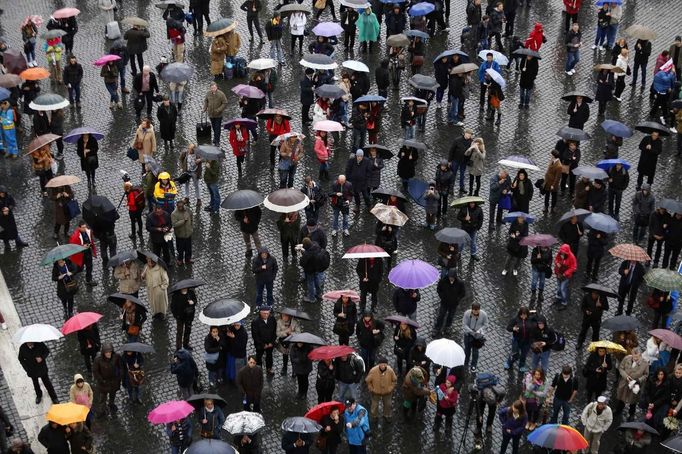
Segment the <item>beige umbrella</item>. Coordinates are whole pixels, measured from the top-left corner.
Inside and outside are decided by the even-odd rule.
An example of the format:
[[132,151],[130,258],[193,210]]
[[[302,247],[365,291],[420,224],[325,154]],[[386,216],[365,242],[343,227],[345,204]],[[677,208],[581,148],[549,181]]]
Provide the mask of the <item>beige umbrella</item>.
[[80,182],[81,181],[79,177],[71,175],[62,175],[53,178],[49,180],[45,186],[49,188],[55,188],[59,187],[72,185]]
[[648,27],[641,25],[636,24],[629,27],[625,30],[626,34],[632,37],[643,40],[654,40],[657,35],[655,31]]
[[473,63],[464,63],[459,65],[458,65],[451,69],[450,72],[452,74],[461,74],[470,72],[478,70],[479,66]]
[[138,26],[147,28],[149,24],[147,21],[138,17],[128,17],[124,18],[121,22],[128,25],[134,26]]
[[46,145],[51,143],[60,138],[62,136],[49,133],[42,135],[38,136],[32,140],[29,144],[27,149],[27,153],[31,153],[41,148]]
[[623,73],[623,72],[622,68],[616,66],[611,64],[599,64],[594,67],[595,72],[596,71],[607,70],[616,73]]
[[409,217],[394,206],[389,206],[382,203],[378,203],[369,211],[381,222],[388,225],[399,226],[403,226],[408,221]]

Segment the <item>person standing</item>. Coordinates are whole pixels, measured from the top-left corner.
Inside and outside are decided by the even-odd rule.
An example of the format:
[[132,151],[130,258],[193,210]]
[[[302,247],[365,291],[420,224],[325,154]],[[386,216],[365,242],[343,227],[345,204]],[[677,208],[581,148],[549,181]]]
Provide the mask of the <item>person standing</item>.
[[[659,207],[650,215],[649,226],[649,236],[647,248],[647,253],[653,260],[653,267],[656,268],[659,262],[663,245],[670,220],[670,216],[664,208]],[[655,255],[652,255],[654,243],[655,243],[656,247]]]
[[93,376],[95,380],[98,400],[101,407],[100,414],[102,415],[106,414],[105,405],[107,405],[112,416],[116,413],[118,409],[115,403],[116,394],[120,388],[123,368],[120,356],[114,352],[112,343],[103,343],[101,354],[95,360],[93,366]]
[[638,290],[643,280],[645,272],[644,266],[639,262],[623,260],[620,265],[618,271],[620,278],[618,290],[618,308],[615,315],[622,315],[626,296],[628,299],[628,304],[625,312],[627,316],[631,315],[634,303],[637,297]]
[[103,65],[100,71],[100,75],[103,79],[107,90],[110,96],[110,103],[109,107],[112,111],[116,107],[122,110],[123,106],[118,95],[118,85],[119,73],[115,62],[110,62],[104,65]]
[[618,370],[619,378],[616,391],[616,397],[617,401],[614,410],[616,414],[621,413],[628,405],[628,421],[634,420],[637,404],[640,399],[639,390],[643,390],[647,381],[649,369],[649,363],[643,359],[639,347],[634,347],[628,356],[625,356],[618,366]]
[[[503,2],[496,2],[494,7],[489,11],[490,21],[490,28],[487,39],[490,47],[492,49],[493,37],[496,41],[498,50],[500,53],[504,53],[504,48],[501,39],[502,30],[505,19],[504,6]],[[488,6],[492,5],[491,1]]]
[[492,228],[495,222],[502,224],[502,218],[503,210],[511,208],[511,180],[506,170],[500,170],[498,173],[493,175],[490,179],[490,186],[489,199],[490,203],[489,210],[489,228]]
[[550,161],[545,175],[543,189],[545,192],[543,213],[547,213],[550,208],[550,199],[551,201],[551,212],[554,213],[556,205],[558,192],[561,185],[562,175],[562,164],[560,158],[560,154],[558,150],[554,149],[551,153]]
[[213,145],[217,147],[220,145],[220,136],[224,111],[227,106],[227,99],[224,93],[218,89],[216,82],[212,82],[204,100],[203,110],[208,116],[212,125],[213,135]]
[[0,184],[0,228],[3,228],[0,232],[0,239],[2,239],[4,243],[5,249],[9,249],[9,241],[14,239],[16,248],[28,247],[28,243],[24,242],[19,235],[14,215],[14,211],[16,204],[13,196],[8,193],[6,186]]
[[147,294],[151,310],[153,315],[153,319],[164,320],[168,306],[168,301],[167,290],[169,282],[168,275],[165,269],[158,263],[147,257],[147,263],[141,274],[141,278],[144,279],[144,284],[147,288]]
[[63,74],[63,82],[66,86],[68,90],[70,104],[74,106],[74,100],[76,105],[79,109],[81,106],[81,83],[83,76],[83,68],[77,61],[76,57],[73,55],[68,56],[68,64],[64,67]]
[[645,183],[640,186],[639,184],[637,191],[632,199],[633,233],[633,242],[637,244],[644,239],[651,215],[655,209],[655,198],[651,191],[651,186]]
[[189,264],[193,263],[192,254],[193,213],[185,207],[185,198],[177,201],[175,210],[171,214],[171,220],[176,240],[176,246],[177,254],[176,263],[178,266],[184,264]]
[[174,145],[178,112],[176,106],[170,102],[170,98],[165,94],[163,97],[162,103],[158,106],[156,115],[159,122],[160,133],[164,143],[164,148],[167,152],[169,145],[173,149]]
[[384,420],[388,422],[392,419],[392,395],[396,388],[397,384],[397,377],[393,369],[389,366],[386,357],[380,356],[377,361],[377,365],[370,369],[365,379],[371,398],[371,406],[370,413],[373,418],[378,418],[378,412],[379,402],[382,402]]
[[678,259],[682,246],[682,213],[674,213],[669,220],[668,229],[665,236],[664,243],[664,253],[662,265],[664,269],[676,270],[678,266]]
[[520,438],[523,433],[528,422],[524,402],[520,400],[516,400],[510,407],[503,407],[498,411],[498,415],[502,424],[502,442],[500,450],[500,454],[505,454],[510,440],[512,445],[512,454],[518,454]]
[[[471,202],[461,208],[456,218],[461,221],[461,228],[467,232],[470,238],[470,245],[471,259],[476,261],[479,260],[477,253],[477,233],[483,225],[483,212],[480,206],[476,202]],[[478,195],[478,189],[475,194]]]
[[146,204],[144,193],[141,187],[134,187],[130,181],[126,181],[124,184],[124,198],[125,198],[130,220],[131,230],[129,237],[135,243],[135,228],[137,224],[140,241],[143,241],[142,224],[142,213]]
[[302,139],[297,135],[293,135],[280,142],[279,149],[279,161],[278,166],[279,180],[279,188],[281,189],[293,187],[295,175],[299,161],[303,155],[303,150]]
[[203,439],[208,439],[221,440],[221,430],[225,421],[225,417],[222,410],[218,407],[215,406],[215,401],[212,399],[203,399],[203,404],[197,415],[197,418],[200,425],[200,437]]
[[248,340],[248,334],[246,329],[243,325],[242,321],[238,321],[223,329],[225,336],[221,336],[225,343],[224,350],[226,352],[225,371],[225,377],[230,383],[234,384],[238,370],[245,366],[247,361],[247,354],[246,352]]
[[360,201],[361,195],[364,200],[367,210],[371,207],[369,195],[368,181],[370,177],[372,169],[370,161],[364,157],[364,150],[358,149],[353,157],[348,160],[345,171],[346,178],[352,186],[355,203],[354,212],[357,216],[360,210]]
[[176,351],[171,361],[170,368],[171,374],[176,375],[177,382],[179,389],[180,395],[184,401],[193,394],[193,387],[199,375],[198,368],[190,352],[184,349]]
[[52,272],[52,280],[57,282],[57,295],[62,303],[64,312],[64,321],[68,320],[73,315],[74,303],[74,296],[78,289],[78,282],[75,277],[78,272],[77,266],[68,258],[61,260],[54,261]]
[[273,289],[274,281],[278,271],[278,267],[276,259],[271,255],[266,247],[261,247],[257,249],[258,255],[252,260],[252,272],[254,273],[256,281],[256,298],[255,307],[260,308],[263,304],[263,293],[267,289],[267,304],[264,306],[273,306],[274,302]]
[[259,367],[262,365],[262,360],[264,354],[266,357],[265,363],[268,376],[273,374],[273,349],[277,338],[276,333],[276,320],[271,314],[271,307],[263,305],[259,307],[259,317],[253,320],[251,327],[251,332],[256,352],[255,360]]
[[[42,427],[38,435],[38,440],[41,445],[43,445],[49,454],[55,453],[56,454],[70,454],[70,448],[67,439],[67,428],[49,420],[46,425]],[[29,453],[34,453],[31,449]]]
[[566,54],[565,72],[569,77],[576,73],[575,68],[580,58],[580,51],[582,34],[578,23],[574,22],[571,27],[571,30],[566,34],[565,43],[567,49]]
[[84,359],[86,370],[91,373],[92,367],[92,363],[96,357],[101,348],[101,343],[98,325],[99,324],[95,323],[83,329],[77,331],[77,338],[79,345],[80,352]]
[[43,394],[38,379],[40,379],[48,392],[53,404],[59,403],[57,395],[49,377],[47,364],[45,361],[50,352],[47,346],[42,342],[28,342],[22,344],[19,349],[18,356],[19,363],[32,381],[36,396],[35,403],[40,404]]
[[366,447],[366,436],[370,429],[369,420],[366,409],[361,405],[357,404],[354,398],[350,398],[345,401],[344,421],[346,421],[346,436],[349,447],[349,454],[364,454],[367,452]]
[[[255,355],[248,355],[247,364],[239,370],[237,374],[236,383],[243,398],[243,407],[244,411],[260,412],[260,403],[264,382],[262,369],[257,363]],[[274,319],[272,323],[274,326]]]
[[551,277],[552,273],[552,252],[549,247],[541,246],[536,246],[531,252],[531,270],[532,274],[531,281],[531,299],[530,303],[531,309],[536,299],[535,295],[537,288],[538,292],[537,297],[538,307],[540,307],[544,299],[544,291],[545,281],[547,277]]
[[458,277],[456,268],[451,268],[448,272],[447,276],[441,278],[438,283],[437,287],[437,291],[440,301],[439,310],[434,328],[437,337],[441,336],[445,330],[451,326],[459,303],[466,295],[466,289],[463,281]]
[[358,34],[358,40],[360,43],[360,49],[361,53],[371,52],[374,43],[376,43],[380,34],[380,25],[376,15],[372,10],[368,5],[359,16],[356,23]]
[[522,306],[518,311],[516,316],[509,321],[506,328],[507,331],[512,333],[511,352],[504,366],[505,371],[510,369],[518,358],[519,364],[519,372],[523,373],[527,372],[526,361],[528,353],[530,349],[531,339],[531,329],[533,326],[529,318],[530,313],[527,307]]
[[81,253],[71,256],[71,261],[81,269],[85,269],[86,275],[86,285],[91,287],[99,284],[92,278],[93,261],[92,258],[97,256],[93,233],[84,220],[81,220],[71,236],[69,240],[69,244],[74,244],[86,247],[87,249]]
[[464,343],[465,357],[464,368],[466,369],[470,362],[470,371],[475,374],[479,355],[479,350],[485,343],[484,331],[488,323],[488,317],[485,311],[481,309],[480,304],[475,302],[471,304],[471,308],[464,312],[462,320],[462,328],[464,335]]
[[359,309],[361,313],[364,313],[366,306],[368,293],[372,294],[370,310],[374,312],[377,306],[379,288],[383,275],[383,260],[375,258],[364,258],[357,261],[356,272],[359,280],[360,296],[360,304]]
[[517,216],[511,224],[508,233],[509,237],[507,243],[506,249],[508,254],[504,267],[501,273],[505,277],[510,267],[514,276],[518,276],[518,269],[522,260],[528,255],[528,247],[521,244],[521,240],[527,236],[529,231],[529,226],[524,216]]
[[[452,168],[453,178],[456,178],[459,172],[459,191],[462,195],[467,193],[464,184],[464,176],[466,168],[472,158],[471,157],[473,151],[468,154],[467,153],[472,145],[473,139],[473,130],[466,128],[461,136],[454,140],[449,150],[449,157],[448,159]],[[457,101],[455,99],[453,103],[454,105]]]
[[375,319],[371,311],[366,310],[362,314],[361,318],[357,321],[355,330],[360,350],[360,354],[367,370],[374,366],[376,352],[380,346],[384,339],[383,329],[385,325],[382,321]]
[[576,350],[581,351],[585,340],[588,328],[592,328],[592,342],[597,342],[600,338],[600,328],[604,311],[608,311],[609,307],[607,297],[596,291],[593,290],[584,294],[581,306],[582,316],[583,315],[581,329],[579,333],[576,346]]
[[644,176],[648,177],[646,183],[650,186],[654,180],[658,157],[662,151],[662,141],[660,138],[660,134],[656,131],[652,131],[650,135],[643,138],[639,144],[640,156],[637,168],[638,173],[637,182],[637,188],[638,192],[642,187]]
[[292,365],[292,373],[296,376],[298,389],[297,395],[297,399],[306,400],[309,386],[309,375],[312,370],[312,362],[307,356],[314,347],[310,345],[297,342],[289,346],[289,353]]
[[258,206],[242,210],[236,210],[234,214],[235,219],[239,222],[241,234],[246,247],[245,258],[251,258],[253,254],[251,243],[252,239],[257,251],[261,246],[261,241],[258,233],[258,229],[262,214],[262,209]]
[[152,252],[159,257],[163,251],[163,259],[166,264],[170,264],[170,251],[165,236],[172,229],[172,223],[170,215],[166,212],[160,204],[156,204],[152,212],[147,216],[146,223],[146,229],[149,233],[149,240],[151,244]]
[[191,11],[193,15],[195,29],[194,30],[194,36],[199,36],[203,35],[204,19],[207,26],[211,24],[210,15],[209,17],[210,7],[210,0],[191,0],[189,6]]
[[192,325],[194,319],[198,301],[196,294],[195,289],[191,288],[183,288],[172,293],[170,308],[174,318],[176,319],[176,343],[175,341],[176,350],[183,348],[187,350],[192,350],[189,344]]
[[569,301],[569,284],[571,279],[577,268],[577,263],[576,258],[571,249],[570,245],[565,243],[560,246],[559,251],[554,260],[554,273],[557,277],[558,282],[557,287],[556,301],[561,304],[560,310],[566,309]]
[[[205,364],[208,374],[209,387],[212,388],[223,383],[223,370],[225,367],[225,352],[228,342],[222,335],[220,328],[216,326],[210,326],[209,332],[204,339],[204,358]],[[178,327],[180,328],[182,321],[178,319]],[[178,345],[177,339],[175,344]],[[179,336],[180,331],[177,332]]]
[[348,225],[349,206],[353,196],[353,188],[351,183],[347,181],[345,175],[339,175],[337,179],[331,188],[330,195],[330,201],[333,211],[333,225],[331,235],[336,236],[339,226],[338,220],[340,214],[342,214],[342,224],[343,234],[346,236],[350,236]]
[[95,188],[95,174],[96,170],[99,166],[98,155],[98,143],[96,139],[89,134],[83,134],[78,138],[77,145],[77,155],[80,159],[81,170],[86,173],[87,181],[89,190]]
[[562,411],[562,420],[561,424],[568,425],[570,416],[571,406],[577,395],[579,387],[579,381],[574,375],[571,366],[564,365],[560,373],[555,374],[550,388],[549,395],[553,397],[553,405],[552,416],[550,420],[550,424],[556,424],[558,420],[559,411]]
[[[284,26],[283,27],[281,16],[279,12],[275,11],[271,19],[266,23],[265,28],[266,35],[270,44],[270,58],[278,62],[280,66],[285,66],[286,63],[281,43],[282,34]],[[260,30],[257,29],[259,33],[260,38]],[[262,43],[262,36],[261,41]]]
[[153,104],[153,98],[155,93],[158,94],[159,90],[157,79],[155,74],[151,72],[151,66],[145,65],[140,73],[135,74],[133,78],[133,87],[136,93],[136,99],[134,103],[137,121],[140,121],[142,109],[146,106],[147,117],[151,119]]
[[206,164],[203,168],[203,178],[209,192],[209,196],[210,198],[208,206],[203,209],[211,214],[218,214],[220,207],[220,201],[219,186],[221,166],[218,160],[211,160],[206,162]]
[[147,40],[150,36],[150,32],[146,28],[138,26],[133,26],[131,29],[125,32],[124,37],[127,43],[127,50],[130,60],[131,72],[134,78],[138,73],[136,63],[136,59],[141,71],[144,66],[144,62],[143,53],[148,49]]
[[584,436],[588,443],[588,448],[585,450],[591,454],[598,454],[599,450],[601,436],[611,425],[613,421],[612,409],[607,404],[607,398],[603,396],[599,396],[596,401],[590,402],[583,410],[581,416],[581,421],[584,426]]
[[[532,91],[534,87],[534,82],[538,74],[539,68],[538,59],[532,56],[526,56],[526,58],[522,59],[520,65],[521,76],[520,77],[519,84],[520,92],[519,109],[524,108],[528,110]],[[568,0],[571,1],[581,1],[579,0]]]
[[121,94],[126,94],[130,93],[130,89],[126,88],[125,79],[125,71],[130,59],[130,56],[125,42],[121,39],[117,39],[109,50],[109,54],[119,56],[120,60],[112,62],[118,71],[121,89]]

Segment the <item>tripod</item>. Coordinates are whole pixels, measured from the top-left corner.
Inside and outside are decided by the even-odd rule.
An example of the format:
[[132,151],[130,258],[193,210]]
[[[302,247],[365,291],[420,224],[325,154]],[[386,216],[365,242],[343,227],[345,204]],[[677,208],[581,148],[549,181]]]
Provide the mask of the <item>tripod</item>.
[[467,434],[469,430],[469,425],[470,421],[474,408],[476,408],[477,416],[478,419],[479,406],[478,405],[478,390],[471,390],[469,404],[467,410],[464,424],[464,428],[456,454],[460,454],[462,449],[466,444],[466,440]]

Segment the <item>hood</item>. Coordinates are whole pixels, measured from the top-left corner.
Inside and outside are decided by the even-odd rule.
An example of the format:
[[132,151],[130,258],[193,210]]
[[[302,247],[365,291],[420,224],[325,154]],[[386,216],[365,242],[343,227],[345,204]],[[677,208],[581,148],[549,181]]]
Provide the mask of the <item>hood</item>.
[[540,314],[535,317],[535,320],[536,324],[540,323],[544,323],[546,329],[547,325],[547,321],[545,316]]
[[267,247],[259,247],[257,250],[258,254],[266,253],[266,254],[270,255],[269,251]]
[[73,380],[73,382],[75,385],[78,380],[83,380],[84,382],[84,379],[81,374],[75,374]]
[[572,253],[569,245],[565,243],[560,246],[559,251],[561,253],[567,254]]
[[543,25],[541,23],[537,22],[536,22],[534,26],[534,27],[533,31],[538,32],[542,32],[543,30]]
[[175,352],[175,357],[176,357],[181,361],[186,361],[190,356],[189,352],[187,350],[183,349],[180,349]]
[[109,352],[113,352],[113,347],[112,343],[107,342],[102,345],[102,353]]
[[422,337],[418,337],[415,342],[415,346],[419,346],[425,348],[426,346],[426,340]]

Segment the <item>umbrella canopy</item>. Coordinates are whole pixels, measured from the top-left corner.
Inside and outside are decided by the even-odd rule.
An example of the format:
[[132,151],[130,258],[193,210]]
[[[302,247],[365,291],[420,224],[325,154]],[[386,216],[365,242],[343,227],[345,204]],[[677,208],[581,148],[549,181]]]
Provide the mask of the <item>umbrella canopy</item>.
[[682,213],[682,202],[678,200],[668,199],[664,199],[660,202],[659,207],[666,209],[669,213],[674,214],[678,214]]
[[414,38],[418,37],[424,40],[428,40],[430,38],[429,34],[419,30],[408,30],[403,32],[404,34],[410,38]]
[[519,56],[530,56],[539,59],[541,59],[539,52],[534,51],[530,49],[525,48],[521,48],[514,51],[513,54]]
[[280,213],[289,213],[298,211],[308,206],[310,202],[309,198],[303,193],[297,189],[289,188],[283,188],[275,191],[268,195],[263,202],[265,207],[273,211]]
[[476,64],[472,63],[464,63],[454,67],[450,70],[450,74],[463,74],[471,72],[477,71],[479,67]]
[[216,326],[229,325],[240,321],[246,317],[250,312],[250,307],[243,302],[232,298],[221,298],[210,303],[203,309],[199,316],[199,320],[203,323],[210,326],[214,325]]
[[651,257],[647,254],[645,250],[635,244],[625,243],[623,244],[619,244],[608,250],[612,256],[627,260],[639,262],[647,262],[651,260]]
[[222,18],[212,22],[207,27],[204,33],[205,36],[214,37],[227,33],[235,29],[237,25],[237,22],[231,18]]
[[332,360],[336,358],[348,355],[354,353],[355,351],[352,347],[345,345],[334,345],[330,346],[324,346],[318,347],[314,349],[308,354],[308,358],[312,361]]
[[486,200],[482,197],[478,196],[466,196],[455,199],[450,205],[454,207],[460,207],[470,204],[468,203],[484,204]]
[[416,74],[410,78],[408,82],[412,87],[419,89],[431,91],[435,91],[439,85],[435,78],[421,74]]
[[198,394],[194,394],[185,400],[194,406],[197,410],[201,408],[204,400],[213,400],[216,406],[223,408],[227,403],[222,397],[216,394],[206,393],[202,393]]
[[161,266],[165,269],[167,269],[166,263],[159,257],[151,251],[143,251],[138,249],[137,252],[138,259],[144,263],[146,263],[148,258]]
[[138,17],[133,16],[127,17],[126,17],[120,21],[123,23],[132,26],[144,27],[148,27],[149,23],[145,20]]
[[503,89],[506,87],[506,82],[502,75],[493,69],[492,68],[488,68],[485,72],[493,80]]
[[618,121],[614,120],[606,120],[601,123],[602,129],[606,132],[614,136],[625,138],[629,138],[634,134],[633,130],[626,125]]
[[260,430],[265,427],[265,421],[261,413],[243,411],[241,412],[232,413],[226,416],[225,421],[222,428],[233,435],[249,435],[257,433]]
[[366,64],[363,63],[359,61],[353,60],[347,60],[342,63],[342,67],[352,70],[352,71],[369,73],[369,69]]
[[550,247],[559,241],[552,235],[546,234],[533,234],[522,238],[519,243],[523,246],[538,247]]
[[407,202],[407,197],[400,192],[400,191],[393,189],[381,188],[381,187],[372,191],[373,196],[374,195],[387,197],[387,198],[392,196]]
[[150,353],[155,353],[155,349],[150,345],[138,342],[131,342],[121,345],[121,352],[134,352],[143,354]]
[[364,95],[354,100],[354,104],[362,103],[375,102],[385,102],[386,98],[376,95]]
[[387,321],[396,324],[403,324],[403,323],[413,327],[417,330],[420,326],[417,322],[407,317],[399,315],[391,315],[384,318],[384,321]]
[[88,127],[78,127],[70,131],[63,137],[64,141],[71,144],[75,144],[82,135],[87,134],[89,135],[97,141],[101,140],[104,136],[104,134],[92,128]]
[[71,7],[67,7],[67,8],[58,9],[52,13],[52,17],[56,19],[64,19],[72,17],[74,17],[80,14],[80,10],[76,8]]
[[629,162],[623,159],[606,159],[598,162],[595,166],[608,172],[611,168],[618,164],[622,165],[625,170],[629,170],[631,166]]
[[315,421],[311,419],[304,417],[295,416],[287,418],[282,422],[281,427],[282,430],[287,432],[302,433],[306,433],[313,434],[318,432],[321,430],[322,426]]
[[582,97],[584,102],[589,103],[593,102],[593,98],[585,93],[586,92],[578,91],[574,91],[572,92],[566,93],[566,94],[562,96],[562,100],[571,102],[575,100],[575,98],[579,96]]
[[556,135],[566,140],[581,141],[590,140],[591,136],[582,130],[565,126],[565,127],[560,128]]
[[678,453],[682,453],[682,435],[677,435],[660,442],[660,445],[666,448]]
[[270,108],[259,111],[256,116],[260,118],[269,119],[279,115],[285,119],[289,120],[291,118],[287,111],[283,109]]
[[294,343],[300,343],[314,345],[327,345],[327,342],[323,339],[315,335],[308,333],[302,332],[304,333],[296,333],[289,336],[284,339],[285,342]]
[[609,71],[615,73],[623,73],[623,71],[620,67],[610,64],[599,64],[594,67],[595,72],[596,71],[600,71],[604,70]]
[[675,271],[670,270],[668,269],[656,268],[648,271],[644,276],[644,278],[648,286],[662,291],[668,292],[678,290],[682,290],[682,275]]
[[427,182],[416,178],[411,178],[408,183],[408,193],[417,204],[423,207],[427,204],[424,197],[426,191],[429,186]]
[[142,302],[138,298],[133,295],[121,293],[116,293],[109,295],[107,299],[111,302],[117,305],[118,307],[123,308],[124,304],[128,301],[134,303],[140,308],[146,311],[146,308]]
[[36,97],[33,101],[30,102],[29,107],[34,110],[43,111],[50,111],[62,109],[69,106],[69,102],[63,97],[57,94],[53,93],[46,93]]
[[147,419],[153,424],[164,424],[171,423],[186,417],[194,411],[194,407],[185,401],[177,401],[173,400],[161,404],[149,413]]
[[276,137],[270,144],[272,146],[278,146],[280,145],[282,141],[287,140],[290,138],[295,137],[299,140],[303,140],[305,137],[305,135],[301,133],[297,132],[290,132],[288,133],[282,134]]
[[584,437],[575,429],[567,425],[551,424],[544,424],[536,429],[528,435],[527,439],[532,444],[550,449],[570,451],[576,451],[586,448],[588,444]]
[[65,244],[54,247],[46,253],[41,262],[42,266],[52,265],[56,261],[64,259],[87,250],[87,248],[81,245],[71,244]]
[[602,340],[598,341],[589,343],[588,350],[589,352],[593,352],[598,349],[602,348],[607,350],[608,353],[622,353],[627,354],[626,349],[619,344],[609,341]]
[[408,9],[408,14],[413,17],[424,16],[434,11],[436,6],[432,3],[426,2],[421,2],[415,4]]
[[30,142],[27,148],[27,152],[31,153],[38,150],[46,145],[50,144],[55,141],[59,139],[61,136],[52,133],[48,133],[36,137]]
[[255,191],[246,189],[248,190],[237,190],[226,197],[221,204],[221,207],[228,210],[243,210],[255,207],[263,203],[263,199],[262,195]]
[[52,404],[46,415],[46,420],[62,425],[66,425],[85,421],[90,410],[87,406],[70,402],[57,404]]
[[55,188],[72,185],[77,183],[81,181],[78,177],[71,175],[60,175],[49,180],[45,187],[50,188]]
[[47,69],[40,67],[29,68],[22,71],[19,75],[23,80],[36,81],[47,79],[50,77],[50,73]]
[[638,24],[634,24],[629,27],[625,30],[625,34],[637,39],[646,40],[650,41],[655,39],[657,35],[655,31],[648,27]]
[[[402,139],[399,143],[401,147],[413,148],[420,151],[426,151],[428,150],[428,146],[424,143],[416,140],[410,139]],[[402,97],[401,102],[403,99],[407,99]],[[417,98],[411,98],[414,99],[419,99]]]
[[238,454],[238,451],[228,443],[217,439],[206,438],[195,441],[182,453],[185,454]]
[[588,210],[580,208],[570,210],[562,215],[558,223],[561,223],[567,221],[571,218],[575,216],[581,221],[586,217],[593,213]]
[[655,329],[648,332],[651,335],[660,339],[668,345],[675,349],[682,350],[682,337],[668,329]]
[[346,252],[342,257],[342,259],[351,259],[374,258],[386,258],[390,256],[384,249],[378,246],[371,244],[362,244],[350,248]]
[[337,85],[329,84],[323,84],[314,90],[316,95],[323,98],[337,99],[345,95],[346,93],[342,88]]
[[465,245],[470,243],[471,239],[467,232],[459,228],[447,227],[442,229],[435,233],[435,238],[439,241],[443,243],[452,244],[456,244],[460,246],[460,248]]
[[295,12],[298,12],[306,14],[311,14],[312,12],[309,8],[297,3],[288,4],[283,6],[279,9],[280,14],[284,17]]
[[233,128],[237,124],[241,127],[253,130],[257,129],[258,125],[257,121],[247,118],[233,118],[235,119],[228,120],[223,126],[224,129],[229,129]]
[[436,364],[450,368],[461,366],[465,363],[465,354],[463,348],[453,340],[444,338],[440,338],[429,343],[426,347],[425,355]]
[[597,283],[591,283],[580,288],[586,292],[596,292],[603,296],[607,297],[618,298],[618,293],[609,288],[604,286]]
[[409,38],[405,34],[401,33],[399,34],[395,34],[388,37],[386,41],[386,45],[390,47],[407,47],[410,43]]
[[345,409],[345,405],[343,403],[336,401],[330,401],[321,403],[313,407],[305,413],[304,417],[308,418],[314,421],[319,422],[326,416],[330,414],[334,410],[338,410],[341,415]]
[[465,52],[461,50],[454,49],[450,49],[440,53],[437,57],[434,58],[433,63],[435,63],[443,58],[448,58],[455,55],[459,55],[463,61],[468,62],[469,60],[469,55]]
[[617,428],[620,430],[627,430],[625,429],[634,430],[639,430],[655,435],[659,435],[658,431],[644,422],[638,421],[634,421],[630,422],[626,422],[622,424]]
[[608,330],[613,331],[632,331],[636,330],[640,327],[640,323],[638,319],[632,316],[624,315],[618,315],[603,321],[601,327]]
[[421,104],[425,105],[429,103],[425,100],[425,99],[412,96],[407,96],[405,97],[401,97],[400,100],[402,102],[412,101],[416,103],[417,104]]
[[60,38],[66,35],[67,33],[66,31],[59,29],[53,29],[45,32],[40,35],[41,38],[47,40],[55,39],[56,38]]
[[20,345],[29,342],[35,343],[38,342],[45,342],[59,339],[64,335],[56,328],[50,325],[37,323],[19,328],[12,338],[15,343]]
[[64,324],[61,329],[62,335],[67,335],[72,333],[86,328],[96,323],[103,317],[102,314],[97,313],[93,312],[80,312],[68,319]]
[[204,160],[211,161],[217,161],[221,160],[224,156],[223,151],[219,148],[215,146],[209,145],[200,145],[196,148],[195,152],[197,156]]
[[138,255],[136,251],[132,250],[120,252],[119,253],[109,258],[109,261],[107,262],[107,266],[114,268],[124,263],[138,259]]
[[[251,61],[247,65],[248,68],[253,69],[257,71],[260,71],[275,68],[277,67],[277,63],[274,59],[266,58],[260,58]],[[285,5],[288,6],[294,6],[292,5]],[[300,6],[301,5],[295,5]]]
[[390,282],[397,287],[405,289],[420,289],[425,288],[437,282],[439,277],[439,273],[437,269],[428,263],[417,259],[405,260],[400,263],[391,270],[388,277]]
[[107,54],[99,58],[94,62],[92,63],[96,66],[103,66],[111,62],[114,62],[122,59],[121,58],[120,56],[111,54]]
[[103,196],[95,195],[91,195],[82,205],[82,218],[91,225],[97,227],[106,224],[112,223],[120,217],[115,207],[110,200]]
[[541,170],[530,158],[520,155],[513,155],[505,158],[499,161],[498,160],[498,164],[507,167],[518,169],[537,170]]
[[169,288],[169,293],[173,293],[183,289],[190,289],[205,285],[207,284],[203,280],[190,278],[188,279],[184,279],[178,282]]
[[521,217],[525,219],[526,222],[530,224],[534,222],[535,218],[532,216],[526,213],[518,211],[513,211],[515,212],[509,212],[503,219],[504,222],[510,222],[508,223],[514,222],[517,218]]
[[334,132],[341,132],[345,129],[342,124],[338,122],[330,120],[323,120],[313,123],[313,130],[319,131]]
[[370,211],[379,221],[385,224],[395,226],[404,226],[409,218],[395,206],[391,206],[381,203],[377,203]]
[[173,62],[165,66],[162,70],[160,74],[161,79],[167,82],[172,83],[180,83],[185,82],[190,80],[194,73],[194,67],[186,63]]
[[231,91],[239,96],[256,99],[261,99],[265,97],[265,93],[257,87],[243,84],[239,84],[233,87]]
[[293,308],[284,307],[286,308],[276,309],[274,310],[276,313],[285,314],[295,318],[311,321],[313,319],[306,312]]
[[573,169],[572,168],[572,173],[578,176],[585,177],[592,180],[603,180],[608,179],[608,174],[602,169],[597,167],[591,166],[579,166]]
[[13,88],[18,86],[22,84],[23,80],[20,76],[13,74],[7,73],[9,74],[4,74],[0,75],[0,87],[7,88]]
[[500,66],[504,66],[508,65],[509,61],[507,56],[497,51],[490,49],[481,50],[478,54],[479,58],[484,61],[486,60],[487,54],[492,53],[494,61],[498,63]]
[[360,301],[360,296],[355,290],[347,289],[337,290],[327,292],[323,295],[322,299],[329,301],[336,301],[343,296],[347,296],[354,302]]
[[371,6],[370,3],[364,0],[340,0],[340,4],[350,8],[357,9],[364,9],[367,7]]
[[589,228],[600,231],[605,233],[610,234],[618,232],[620,228],[618,222],[612,217],[602,213],[593,213],[585,217],[584,222]]
[[326,55],[322,54],[306,54],[299,62],[299,64],[305,67],[313,69],[326,70],[332,70],[337,68],[338,64],[334,62],[332,58]]
[[11,94],[10,91],[3,87],[0,87],[0,101],[3,101],[9,98]]
[[343,29],[339,23],[333,22],[320,22],[310,31],[317,36],[329,37],[342,35]]
[[669,136],[670,132],[668,128],[664,125],[660,123],[653,121],[647,121],[640,123],[635,126],[635,130],[649,134],[653,132],[657,132],[663,136]]

